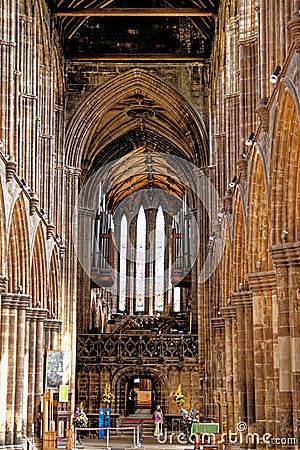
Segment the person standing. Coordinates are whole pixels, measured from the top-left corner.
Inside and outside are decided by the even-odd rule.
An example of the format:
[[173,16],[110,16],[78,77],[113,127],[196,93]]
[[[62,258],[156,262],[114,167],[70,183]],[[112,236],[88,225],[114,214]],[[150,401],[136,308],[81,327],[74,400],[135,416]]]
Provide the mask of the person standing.
[[154,420],[155,426],[154,435],[155,437],[159,437],[161,433],[161,429],[163,417],[162,411],[159,405],[158,404],[154,413]]

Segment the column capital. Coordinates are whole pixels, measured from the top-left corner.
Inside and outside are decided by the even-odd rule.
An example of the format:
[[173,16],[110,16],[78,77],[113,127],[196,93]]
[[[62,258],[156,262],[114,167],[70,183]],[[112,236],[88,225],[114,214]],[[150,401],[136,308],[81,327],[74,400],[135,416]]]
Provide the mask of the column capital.
[[290,21],[289,21],[287,25],[292,38],[294,42],[296,51],[299,53],[300,51],[300,20],[299,11],[295,11],[292,16]]
[[5,293],[7,289],[7,285],[8,279],[6,276],[0,275],[0,294]]
[[61,324],[62,326],[62,321],[57,319],[45,319],[44,324],[44,329],[47,330],[51,330],[59,332],[60,330]]
[[5,293],[1,295],[1,304],[3,308],[10,309],[27,309],[30,303],[30,299],[31,297],[30,295],[13,293]]
[[298,266],[300,265],[300,242],[286,243],[273,245],[269,248],[275,267]]
[[74,176],[74,177],[79,179],[80,176],[82,171],[80,170],[82,169],[71,166],[65,166],[65,169],[68,175]]
[[227,307],[222,307],[220,308],[221,316],[225,319],[235,319],[236,317],[236,308],[233,306],[225,306]]
[[220,329],[224,328],[225,324],[225,319],[222,317],[215,317],[217,318],[212,318],[211,321],[213,329]]
[[26,319],[30,321],[35,321],[39,320],[40,321],[45,319],[47,315],[48,311],[47,309],[35,308],[28,308],[26,311]]
[[49,312],[48,309],[36,308],[37,312],[37,320],[41,322],[44,322],[46,319],[48,312]]
[[274,271],[267,271],[265,272],[256,272],[247,274],[247,277],[250,289],[253,292],[259,292],[265,290],[270,290],[275,289],[277,285],[276,272]]
[[241,307],[250,306],[252,307],[253,301],[253,295],[252,291],[243,291],[239,292],[233,292],[232,295],[232,305],[236,307],[237,308]]
[[36,321],[37,319],[37,308],[28,308],[26,311],[26,320],[29,321]]

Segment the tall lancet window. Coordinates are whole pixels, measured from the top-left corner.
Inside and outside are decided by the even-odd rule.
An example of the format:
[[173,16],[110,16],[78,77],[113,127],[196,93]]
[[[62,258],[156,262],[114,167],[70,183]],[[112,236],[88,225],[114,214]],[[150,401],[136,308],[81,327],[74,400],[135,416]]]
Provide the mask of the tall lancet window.
[[136,249],[136,302],[135,309],[137,312],[144,311],[145,307],[145,274],[146,252],[146,218],[144,210],[142,206],[141,207],[138,215],[137,222]]
[[164,311],[164,294],[165,262],[164,252],[165,248],[165,222],[163,212],[161,206],[160,206],[157,213],[156,223],[155,238],[155,305],[154,310],[160,312]]
[[127,219],[125,215],[123,215],[121,223],[120,238],[120,279],[119,284],[120,282],[119,289],[119,310],[123,312],[126,311],[126,269],[127,247]]

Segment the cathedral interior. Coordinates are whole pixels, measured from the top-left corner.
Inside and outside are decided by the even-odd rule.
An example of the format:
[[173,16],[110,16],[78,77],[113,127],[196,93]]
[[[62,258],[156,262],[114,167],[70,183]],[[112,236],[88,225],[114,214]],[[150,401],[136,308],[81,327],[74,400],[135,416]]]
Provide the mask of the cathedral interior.
[[300,0],[143,0],[0,0],[0,100],[1,104],[0,157],[0,449],[21,449],[23,437],[33,432],[46,450],[45,437],[50,432],[65,435],[74,406],[82,404],[87,415],[94,416],[106,405],[102,395],[107,385],[112,391],[111,414],[120,421],[143,410],[151,415],[158,403],[166,415],[179,413],[173,396],[180,385],[184,393],[186,410],[195,406],[202,421],[218,422],[221,430],[234,432],[242,421],[252,433],[272,435],[272,445],[261,441],[255,448],[297,449],[300,436]]

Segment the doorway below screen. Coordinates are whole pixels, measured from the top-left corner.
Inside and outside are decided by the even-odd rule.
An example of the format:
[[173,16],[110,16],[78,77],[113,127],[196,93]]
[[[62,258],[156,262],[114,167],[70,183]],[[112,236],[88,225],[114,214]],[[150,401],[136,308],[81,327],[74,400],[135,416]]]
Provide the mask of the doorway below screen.
[[138,377],[130,379],[127,383],[126,411],[126,415],[139,414],[151,414],[155,409],[156,404],[155,400],[156,396],[153,388],[153,384],[151,379],[147,378],[142,378]]

